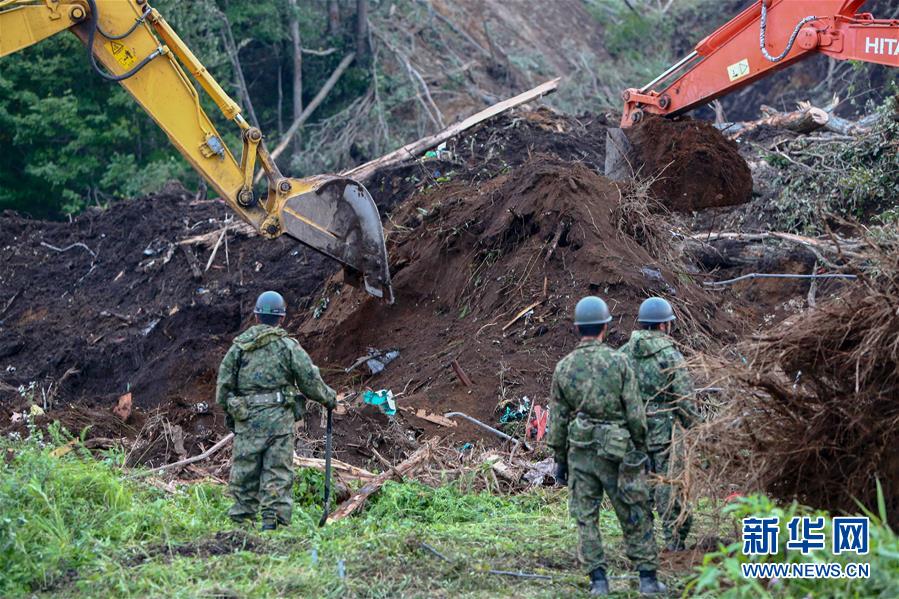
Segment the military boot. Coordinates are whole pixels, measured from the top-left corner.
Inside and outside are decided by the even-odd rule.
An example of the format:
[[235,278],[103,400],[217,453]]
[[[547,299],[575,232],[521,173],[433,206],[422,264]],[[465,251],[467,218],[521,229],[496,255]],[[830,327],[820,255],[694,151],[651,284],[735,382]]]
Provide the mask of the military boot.
[[639,571],[639,593],[647,595],[667,593],[667,587],[657,579],[655,571]]
[[278,525],[277,520],[273,519],[264,519],[262,525],[262,531],[273,531],[277,529]]
[[610,588],[604,569],[596,569],[590,573],[591,585],[590,594],[596,596],[607,596],[610,592]]

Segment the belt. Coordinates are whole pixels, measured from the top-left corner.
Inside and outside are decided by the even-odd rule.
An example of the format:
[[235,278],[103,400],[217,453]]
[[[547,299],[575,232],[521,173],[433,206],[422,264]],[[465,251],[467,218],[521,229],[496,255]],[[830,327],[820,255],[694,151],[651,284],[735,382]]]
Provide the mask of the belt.
[[588,423],[594,425],[612,425],[625,426],[625,421],[617,421],[603,420],[592,418],[581,412],[578,412],[575,417]]
[[279,391],[275,392],[265,393],[243,396],[243,398],[246,402],[248,406],[253,406],[255,407],[271,405],[279,405],[284,403],[284,398],[282,393]]

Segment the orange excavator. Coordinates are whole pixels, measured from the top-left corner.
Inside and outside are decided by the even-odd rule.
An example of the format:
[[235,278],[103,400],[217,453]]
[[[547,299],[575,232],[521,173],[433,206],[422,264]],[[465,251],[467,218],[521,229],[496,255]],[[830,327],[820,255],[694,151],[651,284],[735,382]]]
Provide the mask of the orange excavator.
[[613,178],[621,173],[631,149],[623,130],[640,122],[646,114],[678,116],[750,84],[813,55],[823,54],[839,60],[854,60],[899,67],[899,19],[878,19],[869,13],[859,12],[866,0],[759,0],[700,42],[693,51],[641,88],[630,88],[623,93],[624,106],[620,129],[610,129],[605,173]]

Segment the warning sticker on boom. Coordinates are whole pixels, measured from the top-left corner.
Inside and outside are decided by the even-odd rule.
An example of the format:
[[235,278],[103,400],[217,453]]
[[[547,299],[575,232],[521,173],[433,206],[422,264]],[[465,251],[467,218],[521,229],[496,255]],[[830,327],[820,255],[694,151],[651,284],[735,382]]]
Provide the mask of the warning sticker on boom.
[[136,64],[136,57],[134,51],[121,43],[114,41],[108,41],[105,45],[117,62],[125,68],[130,69]]
[[730,81],[735,81],[750,74],[749,59],[744,59],[729,66],[727,70]]

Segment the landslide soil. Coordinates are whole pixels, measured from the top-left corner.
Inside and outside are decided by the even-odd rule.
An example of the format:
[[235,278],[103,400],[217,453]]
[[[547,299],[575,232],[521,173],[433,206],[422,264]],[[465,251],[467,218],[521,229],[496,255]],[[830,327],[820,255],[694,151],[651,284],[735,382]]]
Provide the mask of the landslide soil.
[[[473,186],[467,181],[447,181],[413,197],[393,212],[388,237],[397,303],[389,306],[356,290],[340,289],[329,295],[329,307],[320,319],[307,319],[300,329],[303,340],[320,362],[342,371],[370,348],[400,351],[401,357],[374,378],[357,369],[344,378],[349,386],[391,389],[396,395],[401,414],[415,429],[434,430],[436,426],[416,415],[419,410],[439,414],[458,410],[494,426],[506,405],[514,408],[526,397],[545,408],[554,364],[577,344],[570,320],[575,303],[587,293],[604,296],[617,318],[610,333],[611,344],[621,345],[633,327],[638,304],[650,294],[674,297],[681,311],[688,346],[702,339],[733,339],[738,326],[732,315],[720,309],[715,298],[689,277],[680,276],[671,264],[661,262],[618,228],[623,190],[584,165],[538,154],[517,168]],[[464,440],[476,431],[463,421],[453,429],[442,428]]]
[[[223,416],[213,402],[217,366],[232,338],[249,323],[256,294],[271,287],[285,294],[291,316],[286,326],[308,348],[329,382],[345,390],[389,388],[398,394],[398,406],[440,413],[456,409],[495,424],[498,404],[514,404],[525,396],[544,406],[553,365],[576,344],[569,320],[576,299],[590,292],[606,297],[617,317],[610,340],[619,345],[632,327],[635,307],[646,295],[660,293],[674,298],[683,312],[682,341],[734,338],[740,329],[739,306],[723,308],[677,265],[657,259],[635,239],[619,231],[621,198],[628,192],[597,174],[603,164],[606,122],[602,118],[566,116],[542,109],[503,114],[449,143],[451,159],[418,162],[382,171],[367,183],[384,217],[398,301],[389,307],[331,279],[337,265],[286,238],[265,241],[230,223],[231,213],[221,201],[196,198],[176,185],[159,194],[86,212],[69,223],[37,221],[6,212],[0,220],[0,430],[26,432],[24,422],[10,423],[10,416],[30,401],[51,406],[48,415],[35,419],[40,426],[56,418],[76,433],[91,425],[88,437],[153,437],[151,452],[143,441],[140,461],[154,464],[176,457],[166,434],[141,432],[145,427],[181,426],[188,454],[207,447],[224,433]],[[423,432],[451,433],[462,441],[494,438],[464,424],[448,430],[403,410],[392,422],[372,406],[359,407],[357,398],[347,413],[338,417],[335,431],[339,457],[358,463],[371,455],[370,445],[396,459]],[[343,370],[370,348],[401,350],[401,356],[377,377]],[[135,412],[125,424],[110,414],[117,398],[128,390],[134,395]],[[319,437],[319,419],[313,414],[305,423],[308,436]],[[473,383],[462,385],[450,366],[455,359]],[[230,226],[212,260],[214,246],[224,226]],[[313,310],[326,304],[322,318],[312,318]]]
[[751,199],[753,184],[751,172],[736,143],[727,139],[709,123],[682,117],[672,120],[650,115],[630,130],[629,139],[635,148],[639,175],[653,180],[652,191],[657,197],[662,198],[670,209],[684,212],[746,203]]

